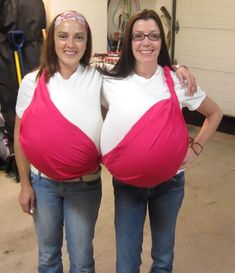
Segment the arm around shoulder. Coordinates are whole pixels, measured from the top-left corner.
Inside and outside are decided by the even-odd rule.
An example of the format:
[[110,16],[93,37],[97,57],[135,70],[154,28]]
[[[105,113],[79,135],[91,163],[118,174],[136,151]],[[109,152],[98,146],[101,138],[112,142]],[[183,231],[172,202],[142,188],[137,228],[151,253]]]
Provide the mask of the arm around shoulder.
[[197,89],[196,79],[195,78],[191,72],[190,72],[186,66],[180,65],[172,65],[172,69],[173,69],[181,84],[184,84],[182,83],[187,82],[188,95],[191,96],[193,96]]

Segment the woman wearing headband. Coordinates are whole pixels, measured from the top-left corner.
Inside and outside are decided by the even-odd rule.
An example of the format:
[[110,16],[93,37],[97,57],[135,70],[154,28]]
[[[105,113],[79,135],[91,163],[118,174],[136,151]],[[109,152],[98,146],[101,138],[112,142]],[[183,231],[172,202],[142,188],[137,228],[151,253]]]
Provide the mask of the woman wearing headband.
[[[63,12],[55,18],[49,26],[47,38],[43,51],[39,70],[26,75],[20,87],[16,107],[15,146],[15,153],[20,175],[21,189],[19,200],[23,211],[33,215],[39,246],[39,273],[63,273],[61,250],[63,239],[63,225],[65,229],[67,245],[70,261],[70,273],[95,273],[92,243],[101,197],[100,160],[99,139],[102,121],[100,102],[101,76],[94,68],[89,65],[92,47],[91,33],[90,28],[84,16],[76,12]],[[193,90],[194,79],[187,70],[181,68],[181,73],[191,84]]]
[[47,39],[44,46],[39,70],[32,72],[25,76],[20,87],[16,106],[15,149],[17,163],[20,175],[21,189],[19,201],[23,211],[32,214],[36,230],[39,248],[39,273],[63,273],[61,248],[63,243],[63,226],[65,231],[70,262],[70,273],[95,273],[92,242],[94,235],[94,231],[101,199],[100,157],[99,140],[102,118],[100,107],[100,98],[101,76],[94,68],[89,65],[92,47],[91,33],[90,28],[84,16],[76,12],[64,12],[55,18],[50,25],[48,30]]

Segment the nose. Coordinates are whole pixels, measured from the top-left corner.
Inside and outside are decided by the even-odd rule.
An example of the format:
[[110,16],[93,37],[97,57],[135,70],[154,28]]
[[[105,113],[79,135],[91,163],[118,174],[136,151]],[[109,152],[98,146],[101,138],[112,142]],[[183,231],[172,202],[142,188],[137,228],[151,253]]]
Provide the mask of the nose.
[[143,39],[142,43],[145,44],[149,45],[151,42],[148,37],[148,35],[145,35],[144,40]]
[[73,47],[74,45],[74,41],[73,37],[69,37],[67,40],[67,46],[69,47]]

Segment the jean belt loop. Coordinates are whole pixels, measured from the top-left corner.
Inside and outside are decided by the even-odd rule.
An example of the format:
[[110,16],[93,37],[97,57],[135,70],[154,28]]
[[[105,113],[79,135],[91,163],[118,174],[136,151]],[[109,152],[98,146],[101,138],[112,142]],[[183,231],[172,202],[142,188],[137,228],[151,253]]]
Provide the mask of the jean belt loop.
[[37,183],[40,179],[41,177],[41,172],[39,171],[38,171],[36,179]]

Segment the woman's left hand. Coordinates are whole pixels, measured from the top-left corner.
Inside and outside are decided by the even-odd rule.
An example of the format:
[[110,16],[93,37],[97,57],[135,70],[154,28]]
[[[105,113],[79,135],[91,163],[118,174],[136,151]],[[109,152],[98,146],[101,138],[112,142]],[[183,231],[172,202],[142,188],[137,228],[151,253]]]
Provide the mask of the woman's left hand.
[[189,147],[183,162],[180,168],[181,169],[183,169],[189,165],[194,161],[194,159],[198,157],[192,150],[190,147]]
[[173,68],[175,71],[176,75],[181,83],[187,82],[188,90],[188,94],[189,96],[193,96],[197,89],[196,80],[194,76],[193,76],[189,70],[182,66],[180,66],[175,70],[173,66]]

